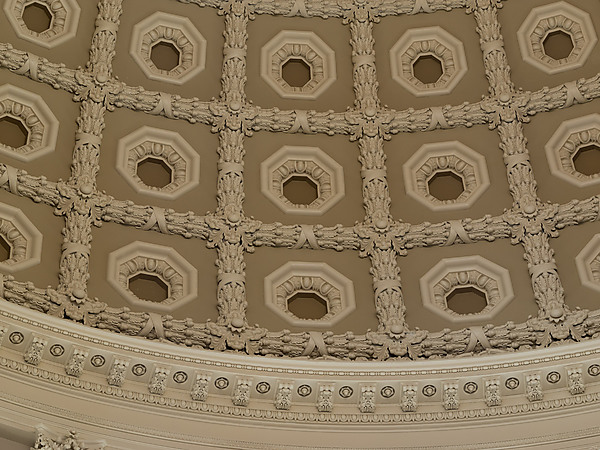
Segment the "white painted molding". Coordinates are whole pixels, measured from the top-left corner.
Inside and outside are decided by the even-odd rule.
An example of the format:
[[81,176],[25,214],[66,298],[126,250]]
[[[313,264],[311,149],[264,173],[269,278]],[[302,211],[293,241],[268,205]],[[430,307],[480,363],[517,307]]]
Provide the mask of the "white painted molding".
[[[313,328],[329,328],[343,319],[355,309],[354,287],[352,281],[325,263],[289,261],[285,264],[267,276],[264,281],[265,301],[268,308],[292,325]],[[327,303],[327,314],[319,319],[304,319],[298,317],[288,310],[287,301],[297,293],[315,293]]]
[[[6,0],[4,3],[4,10],[9,21],[18,36],[23,39],[47,48],[53,48],[75,37],[79,21],[80,11],[80,7],[76,0],[36,0],[32,2],[24,0]],[[52,17],[49,29],[39,33],[29,29],[22,18],[24,8],[33,3],[37,3],[46,7],[48,12]]]
[[28,131],[27,143],[20,147],[16,148],[0,143],[0,154],[22,161],[29,161],[54,151],[58,134],[59,122],[41,96],[9,84],[5,84],[0,87],[0,117],[10,117],[20,121]]
[[11,273],[33,266],[40,263],[42,254],[42,245],[43,235],[20,209],[16,208],[0,203],[0,235],[11,246],[10,258],[4,261],[0,262],[0,270]]
[[[130,54],[148,78],[180,85],[188,81],[205,68],[206,46],[206,40],[187,17],[183,17],[158,11],[138,23],[133,27]],[[168,71],[158,69],[151,59],[151,47],[161,42],[168,42],[177,48],[180,54],[179,63],[176,67]]]
[[600,234],[596,234],[584,247],[575,258],[577,270],[580,278],[583,285],[596,291],[600,292]]
[[[554,3],[533,8],[517,32],[518,40],[522,57],[528,63],[549,74],[554,74],[580,67],[585,63],[597,41],[597,36],[590,15],[586,12],[564,1]],[[557,60],[547,55],[544,50],[543,43],[548,34],[559,30],[570,36],[573,44],[573,49],[568,57]]]
[[[282,30],[261,48],[261,76],[276,92],[284,98],[299,99],[315,99],[325,91],[336,79],[336,73],[335,52],[318,36],[314,32],[306,31]],[[291,59],[300,59],[311,68],[311,74],[310,81],[305,85],[301,87],[290,86],[282,77],[282,66]]]
[[[478,199],[489,186],[489,179],[485,157],[458,141],[448,141],[425,144],[420,147],[403,166],[404,181],[406,193],[430,209],[436,211],[443,211],[467,209]],[[441,200],[436,198],[429,193],[428,181],[439,172],[451,172],[461,178],[463,182],[464,191],[458,198],[451,200]]]
[[545,149],[551,173],[556,176],[578,187],[585,187],[600,184],[600,174],[586,175],[577,171],[574,164],[573,159],[579,149],[587,146],[594,145],[600,147],[600,114],[596,113],[565,121],[561,124],[552,136],[545,146]]
[[[480,256],[478,255],[442,259],[420,279],[420,285],[423,304],[427,309],[454,323],[459,323],[490,320],[512,300],[514,295],[508,270]],[[473,287],[485,293],[487,305],[480,313],[460,314],[448,308],[446,298],[455,288]]]
[[[467,71],[467,62],[462,42],[439,26],[410,29],[398,40],[390,50],[392,78],[417,97],[447,94],[453,90]],[[442,66],[442,76],[434,83],[425,84],[414,76],[413,64],[422,56],[432,56],[439,60]]]
[[[342,166],[335,161],[322,150],[316,147],[284,146],[262,162],[260,168],[261,192],[284,212],[289,214],[320,215],[327,211],[343,198],[345,192],[344,183],[344,174]],[[311,204],[307,205],[293,203],[283,195],[283,184],[293,176],[306,176],[318,186],[318,196]]]
[[[175,250],[169,247],[138,241],[137,241],[110,253],[108,257],[108,282],[121,293],[128,302],[145,310],[157,312],[170,312],[197,298],[198,290],[197,270]],[[146,274],[158,277],[168,286],[168,298],[159,303],[142,299],[136,296],[128,287],[129,278],[139,274]]]
[[[117,148],[117,169],[120,173],[136,192],[163,199],[174,199],[189,191],[198,185],[200,176],[200,157],[191,145],[178,133],[171,131],[147,126],[143,126],[118,141]],[[161,160],[171,168],[171,182],[163,187],[148,186],[137,176],[137,167],[139,163],[149,157]]]

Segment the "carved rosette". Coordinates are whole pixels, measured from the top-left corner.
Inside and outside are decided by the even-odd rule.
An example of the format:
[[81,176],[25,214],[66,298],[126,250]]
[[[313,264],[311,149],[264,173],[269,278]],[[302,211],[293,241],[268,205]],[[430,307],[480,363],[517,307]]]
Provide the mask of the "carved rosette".
[[[108,263],[108,278],[111,285],[120,292],[129,303],[149,311],[160,312],[170,312],[193,300],[197,297],[197,270],[177,252],[169,247],[137,241],[109,254]],[[167,298],[159,302],[142,299],[135,295],[129,287],[130,280],[138,275],[146,275],[157,278],[168,287],[168,294]]]
[[600,291],[600,234],[596,234],[580,252],[575,259],[578,272],[583,285],[596,291]]
[[[392,78],[417,97],[450,93],[462,78],[467,71],[467,63],[463,45],[459,40],[439,26],[408,30],[396,43],[390,50]],[[441,74],[436,81],[425,83],[415,75],[415,64],[423,57],[435,59],[441,66]]]
[[574,160],[580,152],[595,147],[600,155],[600,114],[589,115],[565,121],[561,124],[548,142],[545,147],[547,157],[552,174],[566,181],[579,187],[583,187],[600,184],[600,174],[585,174],[577,170]]
[[0,262],[0,270],[12,273],[36,265],[41,261],[42,243],[42,235],[21,210],[4,204],[0,204],[0,236],[6,243],[10,247],[9,258]]
[[[132,40],[129,52],[147,77],[154,80],[164,81],[175,84],[183,84],[199,73],[205,68],[206,40],[188,18],[162,12],[156,12],[140,22],[133,27]],[[179,60],[176,66],[168,70],[159,68],[152,59],[152,52],[154,47],[160,44],[167,44],[173,46],[179,54]]]
[[[261,179],[261,192],[283,211],[289,214],[322,215],[344,197],[344,176],[342,166],[320,149],[315,147],[284,146],[263,162],[260,169]],[[310,204],[298,204],[291,201],[285,196],[284,189],[285,183],[292,178],[299,179],[305,178],[309,182],[317,186],[318,195]]]
[[59,122],[42,98],[38,95],[9,84],[0,86],[0,119],[5,118],[20,122],[23,129],[27,131],[26,144],[16,148],[2,143],[0,138],[0,154],[23,161],[28,161],[54,151],[56,144]]
[[[292,262],[287,263],[266,277],[264,282],[265,294],[265,299],[267,307],[292,325],[315,328],[328,328],[337,323],[349,314],[355,309],[354,289],[352,281],[325,263]],[[288,309],[288,301],[298,293],[315,294],[327,304],[327,313],[319,319],[307,319],[298,317]]]
[[[120,139],[117,146],[117,170],[137,192],[159,198],[174,199],[189,191],[198,185],[200,174],[200,158],[191,145],[176,132],[145,126]],[[159,162],[167,166],[170,172],[171,181],[163,186],[151,186],[145,183],[138,175],[138,167],[146,161]]]
[[[518,31],[518,40],[522,56],[525,61],[549,74],[553,74],[580,67],[585,63],[597,41],[596,33],[590,15],[586,12],[564,1],[533,8],[521,26]],[[547,54],[544,44],[549,35],[559,32],[571,38],[572,50],[567,57],[557,59]]]
[[[283,30],[263,46],[261,50],[261,76],[278,94],[285,98],[302,99],[315,99],[325,91],[336,79],[335,53],[324,41],[313,32],[307,31],[301,31]],[[303,86],[292,86],[284,79],[283,66],[290,61],[300,61],[310,68],[310,78]]]
[[[485,158],[480,154],[458,141],[449,141],[424,144],[403,166],[405,189],[408,195],[434,211],[443,211],[465,209],[471,206],[483,193],[489,185],[489,178]],[[461,179],[463,188],[462,192],[456,199],[439,199],[430,193],[430,183],[432,179],[441,174],[452,174]]]
[[[76,0],[7,0],[4,5],[4,10],[10,23],[19,37],[26,40],[47,48],[52,48],[67,41],[76,36],[80,13],[80,8]],[[32,6],[45,9],[47,13],[51,18],[49,28],[45,30],[35,31],[29,28],[23,18],[25,9]]]
[[[421,291],[423,304],[429,310],[454,323],[489,320],[511,301],[514,295],[508,271],[504,268],[480,256],[465,256],[467,257],[444,258],[424,275],[420,280]],[[479,313],[459,314],[448,307],[448,298],[456,289],[473,288],[485,294],[486,305]]]

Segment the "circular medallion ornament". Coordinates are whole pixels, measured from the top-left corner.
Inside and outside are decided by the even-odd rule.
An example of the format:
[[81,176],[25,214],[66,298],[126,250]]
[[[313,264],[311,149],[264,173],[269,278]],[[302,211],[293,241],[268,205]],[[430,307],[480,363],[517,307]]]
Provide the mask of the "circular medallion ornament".
[[49,351],[52,356],[57,357],[61,356],[64,354],[65,350],[63,346],[59,344],[55,344],[50,347]]
[[270,384],[266,382],[259,382],[256,386],[256,391],[261,394],[265,394],[269,392],[270,390]]
[[9,335],[9,341],[13,344],[17,345],[23,342],[24,338],[24,336],[22,333],[18,332],[14,332]]
[[381,396],[384,398],[391,398],[395,393],[395,389],[391,386],[386,386],[381,389]]
[[186,382],[188,378],[188,376],[185,372],[181,371],[180,371],[173,373],[173,380],[177,383],[181,384]]
[[90,361],[93,366],[96,367],[100,367],[104,366],[105,362],[106,362],[105,358],[101,355],[93,355]]
[[312,390],[312,388],[308,385],[303,385],[299,386],[297,391],[300,396],[302,397],[306,397],[311,394]]
[[505,386],[509,389],[513,390],[517,388],[518,388],[519,384],[520,384],[518,379],[513,377],[506,379]]
[[137,364],[132,367],[132,373],[136,376],[143,376],[146,372],[147,370],[145,366],[141,364]]
[[422,390],[423,395],[427,397],[431,397],[436,394],[436,390],[435,386],[431,385],[426,385]]
[[469,382],[464,385],[464,390],[467,394],[471,394],[475,393],[478,389],[478,385],[474,382]]
[[554,384],[560,381],[561,377],[559,373],[555,371],[548,373],[547,377],[546,378],[548,382]]
[[344,387],[340,388],[339,393],[340,397],[344,398],[348,398],[352,396],[353,394],[353,389],[349,386],[342,386]]
[[229,385],[229,381],[227,378],[223,377],[220,377],[216,379],[214,383],[217,388],[223,390],[221,389],[226,389]]
[[596,364],[592,364],[594,365],[589,366],[588,371],[589,375],[593,376],[597,376],[600,375],[600,365]]

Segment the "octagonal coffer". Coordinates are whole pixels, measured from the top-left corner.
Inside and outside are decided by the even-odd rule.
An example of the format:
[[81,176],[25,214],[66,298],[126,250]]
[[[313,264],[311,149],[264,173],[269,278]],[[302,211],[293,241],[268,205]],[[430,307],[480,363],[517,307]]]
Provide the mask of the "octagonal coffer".
[[132,187],[138,192],[159,198],[174,199],[198,185],[200,174],[200,158],[191,145],[176,132],[144,126],[119,140],[117,148],[117,169]]
[[324,41],[313,32],[285,30],[279,33],[261,48],[261,76],[278,94],[285,98],[302,99],[315,99],[325,91],[336,79],[335,53]]
[[480,256],[469,256],[443,259],[424,275],[420,280],[420,284],[423,304],[427,309],[448,320],[455,323],[489,320],[511,301],[514,295],[508,271],[504,268]]
[[196,269],[176,251],[169,247],[137,241],[109,254],[108,261],[108,279],[111,285],[120,292],[131,305],[139,307],[146,311],[170,312],[184,305],[197,298],[198,277]]
[[600,234],[596,234],[581,251],[576,258],[576,266],[583,285],[596,291],[600,292]]
[[586,12],[568,3],[563,1],[533,8],[517,32],[521,55],[525,61],[547,73],[553,74],[580,67],[585,63],[597,41],[597,36],[590,15]]
[[42,243],[42,234],[25,215],[21,210],[4,204],[0,203],[0,271],[11,273],[34,266],[41,261]]
[[206,40],[188,18],[162,12],[156,12],[133,27],[130,53],[147,77],[154,80],[164,81],[176,84],[183,84],[205,68]]
[[264,283],[266,306],[292,325],[297,326],[315,328],[328,328],[337,323],[349,314],[355,309],[354,287],[352,281],[325,263],[299,262],[292,261],[287,263],[266,277]]
[[450,93],[467,71],[467,63],[463,45],[459,40],[439,26],[408,30],[396,43],[390,50],[392,78],[417,97]]
[[600,184],[600,114],[592,114],[585,116],[565,121],[559,127],[545,146],[546,153],[550,168],[552,174],[570,183],[580,187]]
[[6,0],[4,4],[4,10],[10,23],[19,37],[47,48],[52,48],[67,41],[76,35],[80,13],[80,8],[76,0]]
[[320,149],[315,147],[284,146],[261,164],[261,192],[284,212],[294,214],[320,215],[329,209],[344,196],[344,176],[342,166]]
[[424,144],[403,166],[404,180],[406,193],[432,210],[441,211],[464,209],[470,207],[482,194],[489,185],[489,178],[484,157],[458,141]]
[[59,123],[55,116],[40,96],[9,84],[0,86],[0,131],[0,154],[23,161],[29,161],[51,152],[55,150]]

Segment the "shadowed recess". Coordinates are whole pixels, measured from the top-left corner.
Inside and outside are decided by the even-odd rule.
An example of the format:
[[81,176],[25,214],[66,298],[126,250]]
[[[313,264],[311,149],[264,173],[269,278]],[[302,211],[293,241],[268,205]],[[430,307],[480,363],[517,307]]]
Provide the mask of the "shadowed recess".
[[18,148],[27,144],[29,133],[21,120],[8,116],[0,117],[0,143],[14,148]]
[[298,317],[302,319],[314,320],[322,318],[328,313],[327,302],[321,297],[318,294],[310,292],[305,292],[301,293],[298,293],[292,296],[288,301],[288,310]]
[[9,243],[3,238],[5,237],[0,236],[0,262],[3,262],[11,258],[11,247]]
[[452,200],[456,200],[464,191],[464,185],[462,177],[450,171],[436,172],[428,181],[428,188],[430,195],[441,201]]
[[151,47],[150,58],[156,67],[161,70],[170,71],[177,67],[180,63],[180,58],[181,54],[178,48],[173,43],[162,41]]
[[436,57],[432,55],[424,55],[417,58],[417,59],[413,64],[413,74],[418,80],[425,84],[430,84],[435,83],[439,80],[443,73],[443,67],[441,61]]
[[37,2],[33,2],[23,8],[22,18],[28,29],[37,33],[41,33],[48,30],[51,26],[52,20],[52,16],[46,5]]
[[551,58],[558,60],[569,57],[574,47],[572,37],[564,31],[559,30],[549,33],[546,37],[543,42],[544,53]]
[[281,76],[291,87],[303,87],[311,80],[311,68],[306,62],[301,59],[292,58],[283,64],[281,70]]
[[142,273],[130,278],[128,282],[128,289],[136,295],[139,299],[155,302],[162,302],[168,298],[168,287],[158,276]]
[[149,157],[142,160],[138,163],[136,173],[143,183],[150,187],[163,188],[172,182],[172,169],[163,159]]
[[308,176],[293,176],[283,183],[283,194],[292,204],[309,205],[318,198],[318,187]]
[[581,148],[577,151],[573,158],[573,163],[576,171],[585,175],[590,176],[595,175],[600,173],[600,147],[596,145],[589,145]]
[[480,313],[487,305],[487,301],[486,294],[480,290],[474,287],[461,287],[453,290],[446,298],[448,308],[457,313],[462,314],[473,314]]

